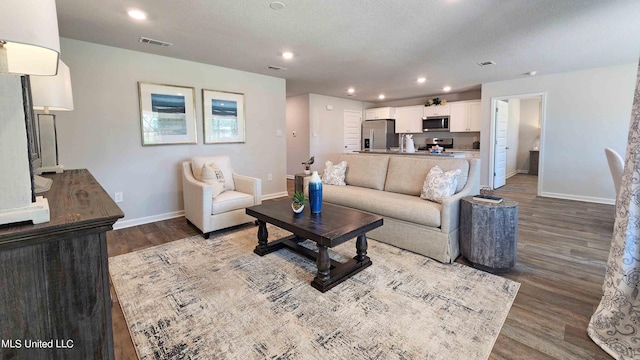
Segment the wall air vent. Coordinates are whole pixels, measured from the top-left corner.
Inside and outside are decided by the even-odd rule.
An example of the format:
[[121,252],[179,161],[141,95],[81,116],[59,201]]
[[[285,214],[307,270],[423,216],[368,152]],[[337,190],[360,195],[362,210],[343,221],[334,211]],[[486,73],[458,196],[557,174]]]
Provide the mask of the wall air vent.
[[476,63],[478,64],[476,65],[483,66],[493,65],[497,64],[493,61],[485,61],[483,62]]
[[151,45],[159,46],[164,47],[168,47],[174,45],[171,43],[152,39],[144,37],[140,37],[139,42]]
[[273,70],[277,71],[282,70],[287,70],[286,68],[272,65],[268,65],[270,66],[267,66],[267,68]]

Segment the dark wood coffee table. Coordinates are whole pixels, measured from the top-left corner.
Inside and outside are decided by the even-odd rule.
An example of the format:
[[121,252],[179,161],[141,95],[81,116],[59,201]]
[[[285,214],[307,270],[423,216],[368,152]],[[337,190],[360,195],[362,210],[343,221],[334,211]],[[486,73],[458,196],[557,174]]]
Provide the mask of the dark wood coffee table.
[[[294,214],[291,208],[291,199],[263,203],[263,204],[247,208],[245,213],[258,219],[258,244],[254,250],[256,254],[263,256],[279,249],[286,248],[317,262],[317,275],[310,284],[323,293],[372,264],[371,260],[367,255],[367,232],[383,225],[383,220],[380,216],[340,206],[324,203],[320,214],[312,214],[308,205],[301,214]],[[356,256],[343,264],[329,258],[328,248],[336,246],[356,237]],[[268,241],[267,222],[294,234],[268,243]],[[299,244],[306,239],[314,241],[318,247],[318,253]]]

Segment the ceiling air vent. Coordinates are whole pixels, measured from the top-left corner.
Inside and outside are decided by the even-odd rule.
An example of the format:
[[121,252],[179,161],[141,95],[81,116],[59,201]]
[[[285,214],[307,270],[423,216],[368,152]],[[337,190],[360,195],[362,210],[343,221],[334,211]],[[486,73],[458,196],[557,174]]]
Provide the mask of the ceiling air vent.
[[476,63],[478,64],[476,65],[483,66],[493,65],[497,64],[493,61],[485,61],[483,62]]
[[171,43],[158,40],[156,40],[144,37],[140,37],[139,42],[151,45],[166,47],[172,46],[173,44]]
[[277,71],[282,70],[287,70],[286,68],[272,65],[268,65],[270,66],[267,66],[267,68],[273,70]]

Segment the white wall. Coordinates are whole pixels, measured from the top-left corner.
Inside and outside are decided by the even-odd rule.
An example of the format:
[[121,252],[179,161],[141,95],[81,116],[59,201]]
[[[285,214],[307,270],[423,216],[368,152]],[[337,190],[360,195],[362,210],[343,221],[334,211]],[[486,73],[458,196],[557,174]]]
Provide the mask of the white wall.
[[520,99],[510,99],[508,102],[508,120],[507,135],[506,166],[506,178],[511,177],[517,173],[517,156],[519,144],[520,113]]
[[[61,43],[61,57],[70,68],[75,108],[72,112],[58,112],[57,121],[60,161],[66,168],[88,168],[109,194],[120,191],[124,193],[124,202],[119,204],[126,215],[124,224],[129,225],[179,215],[183,208],[180,172],[181,162],[197,155],[230,155],[234,170],[238,173],[261,178],[263,195],[286,193],[286,137],[276,137],[276,130],[285,131],[285,80],[267,76],[198,63],[62,38]],[[198,144],[187,145],[141,146],[137,81],[195,87]],[[202,88],[245,93],[246,144],[203,145],[202,100]],[[273,181],[266,181],[269,173],[273,174]]]
[[[363,111],[363,102],[314,94],[309,94],[310,128],[310,155],[315,156],[315,163],[311,168],[312,171],[317,170],[321,173],[324,168],[324,163],[329,160],[335,163],[338,159],[338,155],[344,151],[344,110]],[[327,109],[328,105],[332,106],[332,110]]]
[[[542,130],[541,157],[542,168],[540,173],[541,191],[543,196],[558,197],[597,202],[614,203],[615,193],[604,153],[604,147],[611,147],[622,154],[625,154],[636,77],[637,63],[553,75],[530,77],[520,79],[482,84],[482,122],[481,143],[488,144],[491,130],[491,101],[492,97],[546,92],[546,112]],[[489,147],[483,147],[481,153],[482,160],[481,185],[489,184]]]
[[535,139],[539,136],[540,106],[540,97],[530,99],[520,99],[520,116],[519,139],[519,143],[517,157],[517,167],[520,172],[528,172],[529,168],[530,150],[532,150]]
[[[300,96],[288,97],[286,100],[286,116],[287,142],[286,146],[287,156],[287,172],[288,176],[292,176],[303,171],[304,167],[301,163],[307,161],[310,157],[310,144],[309,94],[299,95]],[[295,131],[295,137],[293,134]]]

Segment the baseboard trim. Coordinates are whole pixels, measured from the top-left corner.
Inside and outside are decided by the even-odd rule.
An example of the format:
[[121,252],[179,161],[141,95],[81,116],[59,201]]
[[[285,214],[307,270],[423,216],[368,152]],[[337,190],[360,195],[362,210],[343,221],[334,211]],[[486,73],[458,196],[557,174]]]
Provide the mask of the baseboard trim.
[[615,199],[601,198],[584,196],[567,194],[557,193],[546,192],[542,192],[540,196],[554,198],[562,199],[579,201],[602,204],[615,205]]
[[529,172],[529,170],[525,169],[524,169],[517,170],[517,173],[520,174],[528,174]]
[[[184,216],[185,214],[184,210],[150,216],[133,219],[125,220],[119,220],[114,224],[113,229],[117,230],[140,225],[171,219]],[[262,200],[267,200],[279,198],[284,197],[288,197],[288,193],[285,191],[266,195],[262,196]]]
[[505,178],[508,179],[518,174],[519,173],[518,170],[515,171],[509,174],[507,174]]
[[285,192],[281,192],[264,195],[262,196],[262,200],[269,200],[284,197],[289,197],[288,192],[284,191]]
[[160,221],[171,219],[184,216],[185,214],[184,210],[150,216],[133,219],[127,220],[119,220],[114,224],[113,229],[116,230],[150,223]]

